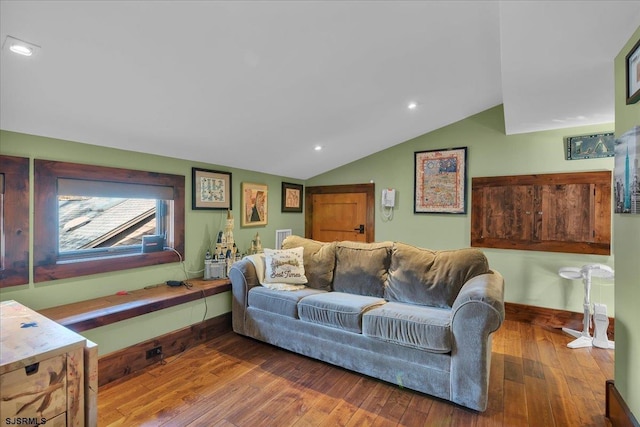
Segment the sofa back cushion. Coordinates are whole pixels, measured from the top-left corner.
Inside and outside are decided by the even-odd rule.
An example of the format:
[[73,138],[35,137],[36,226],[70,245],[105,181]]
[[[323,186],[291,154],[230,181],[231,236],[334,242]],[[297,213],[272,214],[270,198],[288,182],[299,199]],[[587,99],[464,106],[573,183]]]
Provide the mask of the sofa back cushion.
[[298,236],[292,235],[285,238],[282,245],[282,249],[289,249],[299,247],[303,247],[303,260],[306,279],[307,277],[307,286],[312,288],[329,291],[331,290],[334,273],[335,263],[335,243],[325,243],[305,238]]
[[487,259],[479,249],[469,248],[446,251],[434,251],[396,242],[393,246],[387,287],[385,293],[385,300],[403,302],[421,305],[445,308],[451,308],[462,286],[470,279],[478,275],[490,272]]
[[343,241],[336,243],[336,267],[333,284],[333,291],[343,292],[360,295],[380,297],[384,296],[391,256],[392,242],[363,243]]

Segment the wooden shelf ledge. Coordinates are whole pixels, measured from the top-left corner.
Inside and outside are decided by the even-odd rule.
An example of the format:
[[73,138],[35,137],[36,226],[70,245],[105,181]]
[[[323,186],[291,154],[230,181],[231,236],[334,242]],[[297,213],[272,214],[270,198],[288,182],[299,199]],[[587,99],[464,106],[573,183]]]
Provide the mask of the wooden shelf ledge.
[[196,279],[191,279],[187,282],[192,286],[189,288],[185,286],[173,287],[163,284],[132,291],[122,295],[116,294],[40,310],[39,313],[76,332],[81,332],[156,311],[204,298],[231,290],[231,284],[229,279],[208,280]]

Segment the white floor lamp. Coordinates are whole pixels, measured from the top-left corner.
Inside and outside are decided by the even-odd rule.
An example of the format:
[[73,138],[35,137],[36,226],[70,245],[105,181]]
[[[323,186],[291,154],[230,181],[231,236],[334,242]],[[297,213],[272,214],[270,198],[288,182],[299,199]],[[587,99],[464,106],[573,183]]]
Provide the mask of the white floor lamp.
[[591,337],[589,330],[591,325],[591,304],[590,300],[591,284],[592,277],[597,277],[607,279],[614,279],[614,271],[608,266],[601,264],[586,264],[582,268],[568,267],[564,267],[559,270],[558,274],[564,278],[574,280],[582,279],[584,286],[584,306],[583,330],[579,331],[567,328],[562,328],[562,330],[576,338],[575,340],[566,345],[570,348],[581,348],[594,346],[602,348],[614,349],[614,342],[607,339],[607,335],[608,319],[605,304],[594,304],[594,337]]

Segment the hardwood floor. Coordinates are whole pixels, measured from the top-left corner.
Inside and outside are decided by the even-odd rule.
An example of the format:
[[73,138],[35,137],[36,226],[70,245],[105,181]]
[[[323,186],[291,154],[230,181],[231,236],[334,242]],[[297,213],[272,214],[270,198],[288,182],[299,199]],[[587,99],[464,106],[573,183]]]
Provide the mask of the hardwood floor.
[[597,349],[570,349],[565,346],[572,339],[559,330],[507,320],[493,338],[489,402],[487,412],[478,413],[426,395],[408,390],[276,348],[230,332],[166,360],[165,364],[158,364],[124,379],[99,388],[98,406],[99,426],[364,426],[609,426],[605,416],[605,380],[613,378],[614,365],[613,350]]

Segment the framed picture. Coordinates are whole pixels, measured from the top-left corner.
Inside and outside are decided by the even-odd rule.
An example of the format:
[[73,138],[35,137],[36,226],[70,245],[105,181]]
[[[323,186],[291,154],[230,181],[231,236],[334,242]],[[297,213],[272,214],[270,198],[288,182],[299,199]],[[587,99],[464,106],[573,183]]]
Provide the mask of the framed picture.
[[640,100],[640,40],[639,39],[626,57],[625,61],[626,67],[626,86],[627,90],[626,95],[626,104],[633,104]]
[[640,183],[637,176],[637,166],[640,159],[640,126],[635,126],[618,138],[615,142],[614,188],[614,213],[629,214],[640,214]]
[[281,212],[302,212],[303,189],[303,185],[296,184],[290,183],[282,182],[282,191]]
[[223,210],[232,209],[232,174],[229,172],[192,168],[192,210],[202,209],[217,210]]
[[267,225],[268,185],[243,182],[241,187],[242,197],[242,209],[241,226],[245,227],[250,226],[254,226]]
[[593,158],[612,157],[615,155],[615,140],[613,131],[608,133],[568,137],[566,143],[566,160],[572,160],[589,159]]
[[466,147],[415,152],[414,175],[414,213],[435,213],[462,214],[466,213]]

